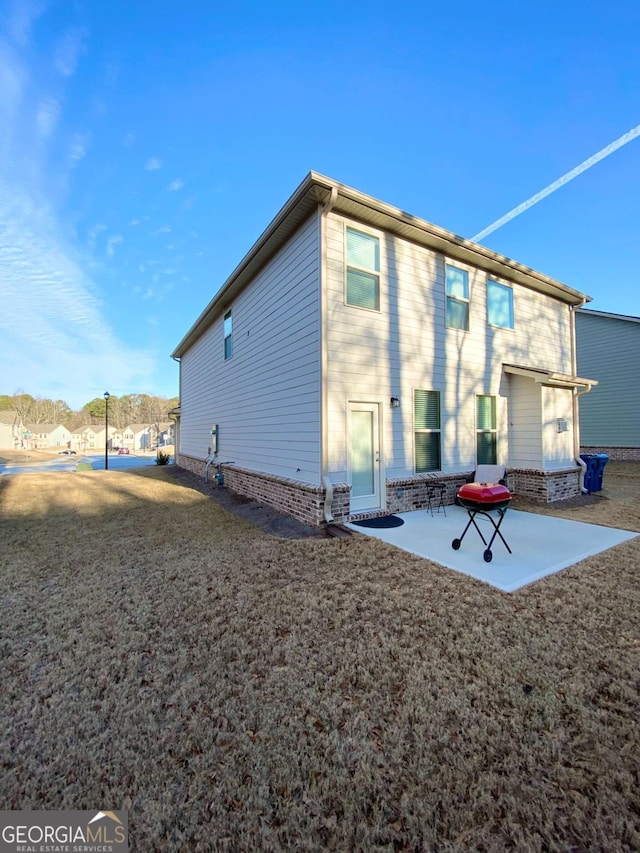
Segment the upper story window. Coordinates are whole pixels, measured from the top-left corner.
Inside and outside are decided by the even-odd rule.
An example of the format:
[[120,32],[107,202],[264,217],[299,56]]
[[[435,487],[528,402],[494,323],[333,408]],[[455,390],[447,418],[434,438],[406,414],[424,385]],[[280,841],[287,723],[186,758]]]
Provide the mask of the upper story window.
[[346,232],[346,301],[348,305],[375,310],[379,310],[380,302],[380,242],[378,238],[347,227]]
[[497,464],[497,435],[496,402],[495,396],[483,395],[476,395],[476,447],[477,464]]
[[440,391],[422,390],[416,389],[414,393],[414,424],[415,456],[415,473],[423,473],[441,470],[441,431],[440,408]]
[[224,316],[224,356],[225,360],[231,358],[232,354],[232,313],[230,309]]
[[505,285],[489,279],[487,281],[487,321],[489,325],[505,328],[514,329],[513,289],[509,286]]
[[446,276],[446,327],[464,330],[469,330],[469,281],[468,272],[459,268],[446,264],[445,266]]

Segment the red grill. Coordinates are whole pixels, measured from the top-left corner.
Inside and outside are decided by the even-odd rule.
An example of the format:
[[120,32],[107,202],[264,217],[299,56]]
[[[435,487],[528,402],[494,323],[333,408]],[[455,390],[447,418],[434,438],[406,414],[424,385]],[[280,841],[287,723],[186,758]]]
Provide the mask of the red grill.
[[[485,546],[483,557],[486,562],[491,562],[492,556],[491,546],[497,536],[502,540],[508,552],[513,553],[500,530],[508,505],[511,500],[511,492],[504,486],[499,484],[479,483],[467,483],[460,488],[457,495],[457,503],[468,511],[469,520],[461,536],[452,541],[452,549],[458,550],[469,528],[473,525]],[[486,517],[492,524],[494,531],[488,543],[476,522],[477,514]],[[498,517],[497,523],[491,513],[496,513]]]

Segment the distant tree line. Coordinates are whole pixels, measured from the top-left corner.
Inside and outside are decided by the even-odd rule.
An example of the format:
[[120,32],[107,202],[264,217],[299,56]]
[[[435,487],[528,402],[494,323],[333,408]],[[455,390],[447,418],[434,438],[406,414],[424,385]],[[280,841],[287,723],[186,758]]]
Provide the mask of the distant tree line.
[[[103,423],[105,418],[105,400],[103,396],[97,397],[87,403],[78,411],[73,411],[65,401],[34,397],[25,393],[16,393],[12,395],[0,394],[0,410],[15,410],[24,423],[33,424],[61,424],[73,431],[82,425]],[[109,425],[122,429],[132,423],[154,424],[169,421],[168,412],[178,406],[178,397],[167,398],[144,394],[130,394],[119,397],[112,395],[109,399]]]

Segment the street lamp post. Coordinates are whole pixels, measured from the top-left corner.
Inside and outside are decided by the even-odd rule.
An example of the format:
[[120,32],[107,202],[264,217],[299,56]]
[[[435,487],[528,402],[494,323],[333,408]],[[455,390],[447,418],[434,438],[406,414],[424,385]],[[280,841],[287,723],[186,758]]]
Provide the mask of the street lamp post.
[[110,396],[109,392],[104,392],[105,406],[105,470],[108,470],[108,405]]

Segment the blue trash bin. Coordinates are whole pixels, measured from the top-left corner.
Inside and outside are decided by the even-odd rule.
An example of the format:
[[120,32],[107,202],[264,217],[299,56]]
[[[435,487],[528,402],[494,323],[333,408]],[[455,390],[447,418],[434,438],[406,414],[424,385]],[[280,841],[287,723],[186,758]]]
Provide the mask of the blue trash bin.
[[602,490],[604,468],[609,458],[607,454],[580,454],[580,458],[586,463],[586,470],[584,478],[584,487],[589,494]]
[[603,480],[604,470],[609,458],[607,454],[601,453],[599,454],[595,454],[594,471],[594,478],[593,491],[601,491],[603,487]]

